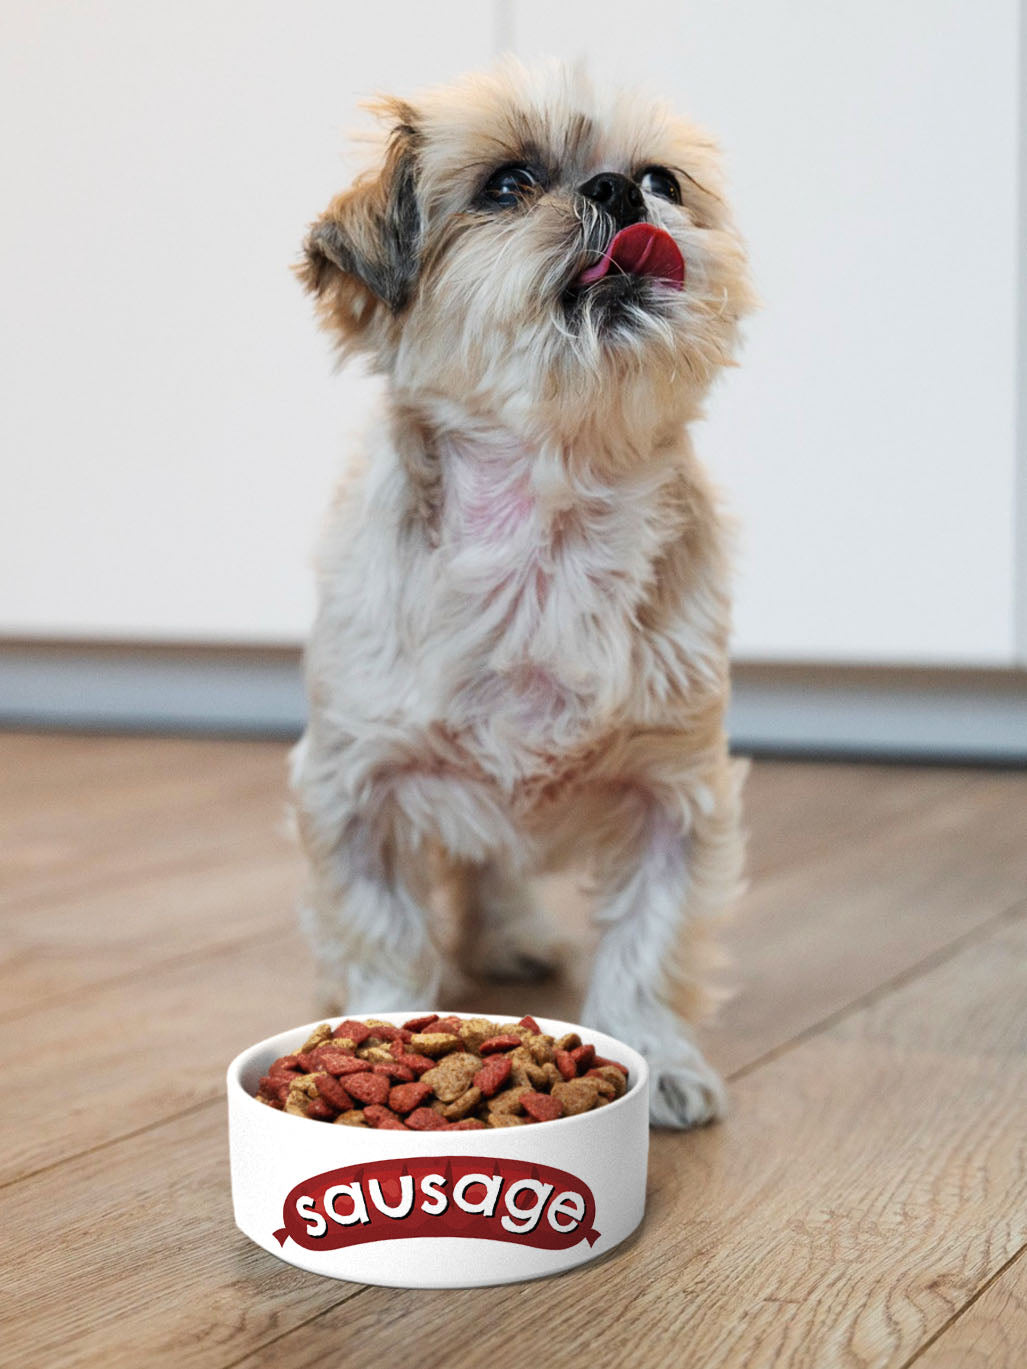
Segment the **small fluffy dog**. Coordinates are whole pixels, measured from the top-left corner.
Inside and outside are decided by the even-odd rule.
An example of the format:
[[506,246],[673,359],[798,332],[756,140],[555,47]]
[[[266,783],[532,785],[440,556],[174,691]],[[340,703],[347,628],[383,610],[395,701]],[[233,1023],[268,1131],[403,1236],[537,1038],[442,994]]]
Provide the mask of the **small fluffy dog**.
[[512,62],[415,99],[378,102],[386,128],[378,161],[312,225],[299,273],[344,354],[363,353],[387,380],[387,405],[331,513],[319,557],[320,608],[307,657],[310,724],[293,757],[293,790],[311,879],[305,921],[331,1001],[350,1012],[437,1007],[446,963],[426,911],[440,870],[460,889],[467,966],[500,977],[537,974],[552,962],[554,938],[531,894],[529,876],[568,863],[592,862],[601,938],[581,1021],[634,1044],[651,1062],[653,1122],[687,1127],[718,1115],[724,1087],[695,1045],[688,1025],[701,987],[693,930],[732,896],[740,874],[739,768],[729,761],[724,731],[729,603],[722,523],[687,433],[715,373],[729,362],[749,296],[744,255],[721,192],[715,149],[704,135],[649,98],[595,93],[581,74],[554,63],[527,68]]

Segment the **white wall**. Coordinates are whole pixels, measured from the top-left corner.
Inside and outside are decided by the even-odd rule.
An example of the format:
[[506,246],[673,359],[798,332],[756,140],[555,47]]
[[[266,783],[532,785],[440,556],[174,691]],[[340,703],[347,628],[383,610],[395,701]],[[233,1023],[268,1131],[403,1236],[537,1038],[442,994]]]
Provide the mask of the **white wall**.
[[369,8],[326,0],[185,0],[181,4],[107,0],[5,0],[0,41],[0,187],[0,293],[5,318],[0,340],[0,458],[10,474],[0,512],[0,632],[26,635],[275,642],[300,640],[312,609],[310,551],[347,432],[360,426],[366,389],[356,378],[332,376],[328,345],[315,330],[311,306],[290,274],[306,224],[348,180],[346,131],[360,122],[355,102],[380,90],[450,77],[489,58],[494,46],[490,5],[448,0],[444,26],[433,8],[410,0]]
[[356,97],[383,87],[406,90],[486,61],[498,44],[589,54],[598,71],[647,81],[721,134],[766,310],[753,322],[743,367],[722,383],[699,441],[743,518],[736,654],[754,659],[999,664],[1014,660],[1018,61],[1016,0],[866,0],[858,6],[800,0],[654,0],[638,23],[612,2],[400,3],[378,10],[316,0],[138,5],[128,0],[6,0],[0,49],[2,295],[0,458],[10,474],[0,512],[0,632],[25,635],[264,642],[300,640],[311,612],[310,546],[346,434],[361,422],[365,384],[331,376],[327,348],[289,271],[305,223],[347,179],[342,155]]

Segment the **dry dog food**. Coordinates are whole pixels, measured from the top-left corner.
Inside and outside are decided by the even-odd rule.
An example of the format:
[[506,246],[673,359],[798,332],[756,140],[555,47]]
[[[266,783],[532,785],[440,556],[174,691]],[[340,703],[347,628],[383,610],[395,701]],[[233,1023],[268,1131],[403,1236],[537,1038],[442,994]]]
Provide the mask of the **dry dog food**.
[[409,1020],[400,1027],[372,1019],[319,1025],[298,1052],[279,1057],[260,1080],[257,1100],[276,1109],[324,1122],[359,1127],[419,1130],[463,1130],[524,1125],[587,1112],[625,1094],[629,1070],[616,1061],[602,1058],[574,1032],[558,1038],[545,1034],[530,1015],[512,1024],[431,1014]]

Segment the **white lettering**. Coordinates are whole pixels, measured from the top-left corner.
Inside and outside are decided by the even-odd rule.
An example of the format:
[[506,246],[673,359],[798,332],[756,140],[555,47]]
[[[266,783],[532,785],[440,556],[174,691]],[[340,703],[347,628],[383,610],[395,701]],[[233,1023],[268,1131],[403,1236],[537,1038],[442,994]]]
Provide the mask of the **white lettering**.
[[[570,1232],[581,1222],[585,1213],[585,1201],[581,1195],[570,1192],[563,1192],[552,1202],[547,1214],[550,1225],[558,1232]],[[570,1221],[566,1223],[557,1220],[557,1215],[571,1217]]]
[[[518,1233],[526,1233],[532,1231],[537,1225],[546,1202],[553,1189],[553,1185],[530,1179],[524,1179],[514,1183],[506,1192],[504,1201],[510,1215],[501,1217],[501,1226],[508,1231]],[[521,1191],[534,1193],[536,1199],[535,1204],[528,1209],[515,1204],[515,1198]]]
[[380,1182],[375,1179],[368,1180],[368,1188],[373,1205],[383,1214],[393,1219],[401,1219],[409,1215],[413,1207],[414,1197],[413,1177],[409,1175],[401,1175],[400,1180],[400,1197],[398,1206],[394,1207],[389,1206],[385,1201]]
[[[489,1176],[482,1174],[470,1174],[462,1177],[455,1186],[453,1193],[454,1202],[466,1213],[479,1213],[489,1217],[493,1215],[503,1180],[501,1175]],[[471,1202],[465,1198],[466,1190],[475,1185],[483,1185],[486,1191],[484,1196],[479,1202]]]
[[[332,1186],[325,1193],[323,1203],[328,1216],[338,1224],[346,1226],[358,1223],[365,1224],[370,1221],[359,1182]],[[348,1195],[353,1205],[352,1213],[345,1216],[339,1214],[334,1206],[336,1198]]]
[[316,1209],[316,1200],[310,1196],[304,1195],[296,1199],[296,1210],[303,1219],[309,1223],[306,1233],[308,1237],[317,1238],[323,1235],[327,1229],[327,1224],[324,1218]]
[[446,1181],[444,1175],[433,1173],[424,1176],[421,1180],[421,1190],[431,1202],[422,1202],[421,1206],[423,1211],[429,1215],[439,1215],[445,1212],[448,1206],[448,1197],[442,1190]]

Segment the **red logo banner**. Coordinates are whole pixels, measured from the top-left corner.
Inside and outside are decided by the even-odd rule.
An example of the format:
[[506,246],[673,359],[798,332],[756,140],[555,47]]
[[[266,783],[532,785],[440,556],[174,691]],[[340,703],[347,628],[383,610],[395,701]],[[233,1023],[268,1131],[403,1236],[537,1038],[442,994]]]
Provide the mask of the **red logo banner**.
[[438,1236],[500,1240],[552,1250],[567,1249],[585,1238],[591,1247],[601,1234],[595,1230],[595,1199],[589,1187],[576,1176],[552,1167],[503,1158],[475,1156],[433,1156],[388,1160],[342,1168],[316,1175],[292,1188],[283,1205],[283,1227],[273,1233],[282,1246],[288,1238],[307,1250],[333,1250],[369,1241]]

